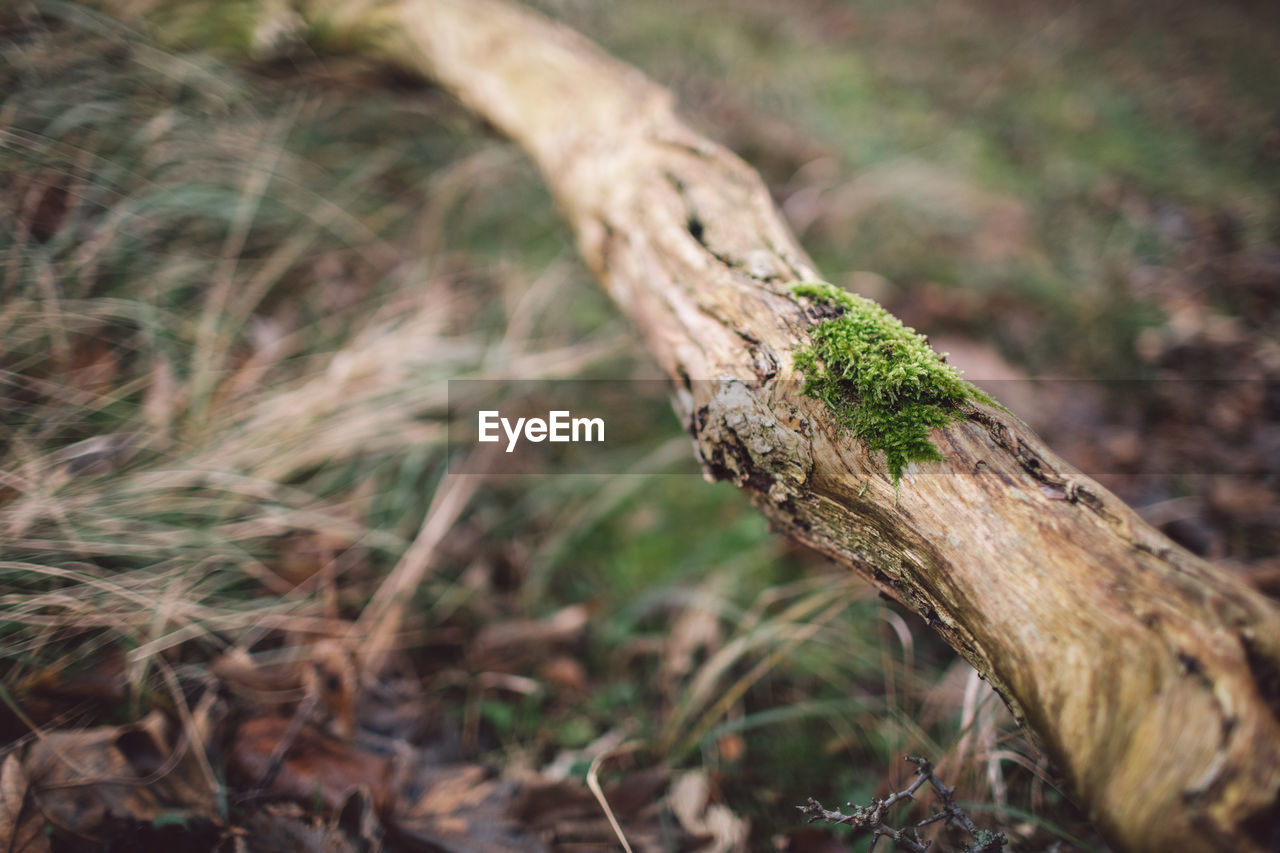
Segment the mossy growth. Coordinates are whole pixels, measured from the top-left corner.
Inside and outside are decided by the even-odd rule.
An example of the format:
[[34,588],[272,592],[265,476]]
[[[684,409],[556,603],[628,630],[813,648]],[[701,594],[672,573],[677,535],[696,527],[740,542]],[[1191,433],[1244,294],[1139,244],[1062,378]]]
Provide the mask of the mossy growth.
[[968,383],[929,346],[926,338],[905,325],[876,303],[823,282],[803,282],[792,286],[793,294],[835,308],[837,315],[818,322],[810,330],[810,346],[796,353],[794,363],[805,376],[804,393],[825,403],[838,420],[873,451],[884,451],[892,480],[897,488],[906,465],[912,462],[942,461],[944,457],[930,439],[930,431],[964,417],[964,404],[973,401],[992,403],[988,396]]

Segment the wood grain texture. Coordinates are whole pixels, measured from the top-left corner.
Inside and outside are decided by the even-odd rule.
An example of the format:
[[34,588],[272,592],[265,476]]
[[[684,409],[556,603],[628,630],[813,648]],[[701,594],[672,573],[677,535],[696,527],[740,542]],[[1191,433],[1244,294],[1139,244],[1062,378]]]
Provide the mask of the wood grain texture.
[[821,278],[775,209],[759,177],[732,153],[693,132],[675,116],[671,94],[575,34],[525,10],[489,0],[307,0],[300,10],[330,38],[426,73],[523,147],[537,163],[599,279],[673,381],[674,398],[709,477],[733,480],[782,530],[848,565],[918,612],[993,685],[1015,714],[1038,738],[1110,840],[1127,851],[1280,851],[1280,610],[1237,578],[1193,556],[1152,529],[1116,497],[1054,455],[1022,422],[1000,409],[971,404],[966,420],[934,435],[948,461],[908,468],[897,497],[883,462],[838,428],[823,406],[801,395],[792,364],[818,309],[790,295],[792,282]]

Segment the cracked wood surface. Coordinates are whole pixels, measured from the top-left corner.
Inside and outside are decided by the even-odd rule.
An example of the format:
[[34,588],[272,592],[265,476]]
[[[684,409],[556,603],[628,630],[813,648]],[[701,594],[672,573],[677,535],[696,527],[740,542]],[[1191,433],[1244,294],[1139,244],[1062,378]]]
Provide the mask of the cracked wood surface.
[[896,498],[883,461],[840,430],[821,405],[800,395],[792,363],[820,309],[790,296],[792,282],[821,278],[780,217],[759,177],[732,153],[693,132],[674,115],[672,95],[574,33],[524,10],[488,0],[308,0],[299,8],[337,42],[426,73],[532,155],[577,236],[581,252],[672,380],[675,401],[709,476],[736,482],[788,534],[852,567],[918,612],[993,685],[1015,714],[1038,738],[1107,836],[1126,851],[1280,850],[1280,609],[1235,577],[1187,552],[1151,528],[1120,500],[1054,455],[1023,423],[999,409],[973,404],[966,419],[934,435],[948,462],[909,467]]

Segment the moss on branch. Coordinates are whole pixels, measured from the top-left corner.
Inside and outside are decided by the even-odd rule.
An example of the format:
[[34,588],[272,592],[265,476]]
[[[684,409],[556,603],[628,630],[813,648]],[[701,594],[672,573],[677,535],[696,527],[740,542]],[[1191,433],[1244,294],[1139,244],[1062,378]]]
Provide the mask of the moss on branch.
[[793,285],[792,294],[835,309],[838,315],[820,321],[810,328],[810,346],[795,353],[794,364],[805,376],[804,393],[825,403],[839,422],[874,451],[883,451],[895,487],[908,463],[944,460],[929,436],[932,430],[964,417],[965,404],[974,401],[992,403],[989,397],[968,383],[930,347],[926,338],[908,327],[876,303],[824,282],[804,282]]

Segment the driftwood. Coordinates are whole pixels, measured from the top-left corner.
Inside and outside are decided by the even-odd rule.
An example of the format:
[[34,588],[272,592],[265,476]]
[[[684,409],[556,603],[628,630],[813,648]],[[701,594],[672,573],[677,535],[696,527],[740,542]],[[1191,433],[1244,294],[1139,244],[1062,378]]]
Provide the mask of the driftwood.
[[[933,434],[947,461],[908,467],[897,493],[880,454],[870,453],[795,383],[794,358],[817,317],[813,304],[792,295],[791,283],[820,277],[774,208],[760,178],[732,153],[691,131],[675,116],[671,94],[570,31],[527,11],[488,0],[305,0],[297,9],[310,24],[346,46],[424,72],[517,142],[534,158],[578,238],[581,252],[673,381],[676,401],[708,474],[738,483],[776,524],[797,539],[849,565],[916,611],[986,678],[1043,745],[1109,839],[1126,851],[1280,850],[1280,609],[1235,577],[1183,550],[1150,527],[1120,500],[1054,455],[1021,421],[997,407],[970,403],[964,419]],[[281,15],[282,3],[263,3],[269,17]]]

